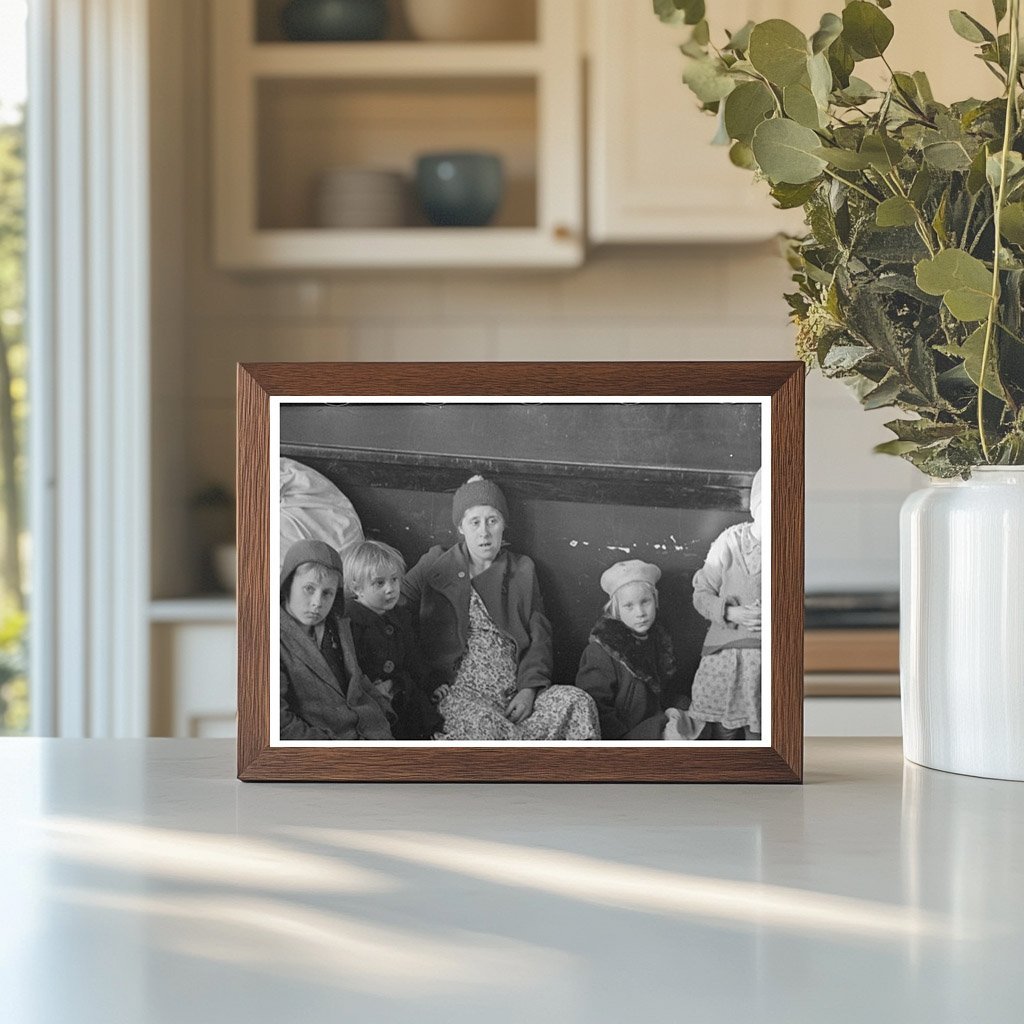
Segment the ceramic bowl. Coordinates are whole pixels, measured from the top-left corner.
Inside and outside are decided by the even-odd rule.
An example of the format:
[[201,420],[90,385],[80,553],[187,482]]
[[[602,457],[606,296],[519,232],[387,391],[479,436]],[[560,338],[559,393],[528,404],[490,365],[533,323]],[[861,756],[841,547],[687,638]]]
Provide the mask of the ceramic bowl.
[[426,217],[435,226],[477,227],[487,225],[498,211],[504,194],[504,177],[502,159],[495,154],[479,152],[446,152],[425,154],[418,159],[416,170],[416,191]]
[[406,218],[408,189],[405,176],[396,172],[357,167],[344,167],[329,170],[320,177],[316,197],[316,221],[318,226],[326,228],[357,229],[396,228],[404,225]]
[[404,10],[410,29],[417,39],[428,41],[482,41],[528,39],[533,33],[531,5],[503,0],[404,0]]
[[291,0],[283,9],[281,15],[282,28],[286,38],[293,41],[368,41],[382,38],[386,30],[388,18],[387,0]]

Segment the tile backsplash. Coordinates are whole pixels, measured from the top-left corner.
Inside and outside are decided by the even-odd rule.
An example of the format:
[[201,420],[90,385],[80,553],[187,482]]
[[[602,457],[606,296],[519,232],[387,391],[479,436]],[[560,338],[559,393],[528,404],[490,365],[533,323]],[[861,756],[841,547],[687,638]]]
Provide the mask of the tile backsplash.
[[[759,247],[639,248],[594,253],[586,266],[571,272],[391,272],[308,277],[235,277],[215,272],[202,260],[190,261],[185,290],[188,373],[185,382],[186,459],[197,487],[207,481],[230,480],[233,472],[234,362],[267,360],[778,359],[792,358],[792,331],[781,296],[788,283],[787,268],[770,243]],[[807,383],[807,577],[808,589],[894,588],[898,580],[898,509],[905,495],[918,484],[914,469],[897,460],[872,454],[872,445],[885,438],[886,411],[867,415],[841,385],[810,376]]]

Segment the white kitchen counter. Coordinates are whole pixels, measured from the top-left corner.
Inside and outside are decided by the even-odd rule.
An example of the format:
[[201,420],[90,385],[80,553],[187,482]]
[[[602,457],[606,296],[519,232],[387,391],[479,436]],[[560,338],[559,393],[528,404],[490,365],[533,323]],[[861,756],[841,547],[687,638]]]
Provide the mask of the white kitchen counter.
[[163,1024],[167,1022],[506,1022],[748,1021],[771,1022],[999,1022],[1021,1020],[1024,989],[1024,785],[941,774],[902,762],[898,740],[808,740],[805,786],[243,785],[234,780],[234,745],[224,741],[0,740],[1,1018],[10,1024]]

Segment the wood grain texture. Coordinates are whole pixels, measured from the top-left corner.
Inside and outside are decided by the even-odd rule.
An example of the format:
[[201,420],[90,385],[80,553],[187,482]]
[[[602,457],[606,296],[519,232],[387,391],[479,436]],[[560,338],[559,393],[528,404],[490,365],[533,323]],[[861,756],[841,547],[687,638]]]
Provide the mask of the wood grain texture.
[[805,672],[899,673],[899,629],[808,629],[805,635]]
[[[359,363],[245,364],[238,367],[238,430],[239,674],[238,775],[243,781],[690,782],[801,782],[803,746],[803,366],[800,362],[618,363],[545,363]],[[269,561],[269,400],[269,396],[417,396],[470,395],[577,396],[771,396],[773,560],[772,565],[772,748],[662,745],[640,748],[593,746],[580,747],[424,746],[412,747],[271,747],[269,735],[269,603],[272,591]]]

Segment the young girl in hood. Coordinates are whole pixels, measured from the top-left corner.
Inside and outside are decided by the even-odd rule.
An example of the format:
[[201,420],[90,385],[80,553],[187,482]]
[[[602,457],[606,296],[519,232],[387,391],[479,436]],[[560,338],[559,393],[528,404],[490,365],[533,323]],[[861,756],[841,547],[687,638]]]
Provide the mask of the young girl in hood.
[[706,739],[761,739],[761,474],[759,470],[753,478],[750,496],[750,520],[725,529],[713,543],[703,566],[694,576],[694,607],[710,624],[693,684],[691,710],[694,715],[712,724]]
[[657,622],[658,594],[656,585],[662,573],[657,566],[637,559],[615,563],[601,575],[601,586],[609,599],[583,653],[576,681],[577,686],[589,693],[598,707],[602,740],[676,740],[696,738],[704,724],[691,719],[685,711],[669,705],[676,665],[671,638],[663,626]]
[[392,715],[389,699],[376,691],[357,663],[350,622],[339,614],[343,566],[338,552],[323,541],[301,539],[288,548],[281,570],[280,603],[280,740],[380,740],[392,738],[389,722]]

